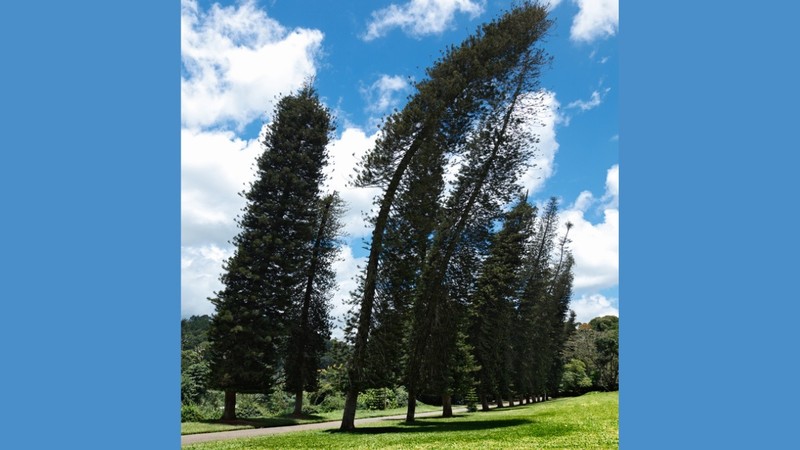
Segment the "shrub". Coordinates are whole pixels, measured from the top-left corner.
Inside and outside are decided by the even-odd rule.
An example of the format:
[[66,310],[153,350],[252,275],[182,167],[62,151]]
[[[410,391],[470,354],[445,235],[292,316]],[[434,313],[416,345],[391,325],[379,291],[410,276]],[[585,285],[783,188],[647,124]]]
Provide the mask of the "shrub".
[[477,403],[479,400],[474,387],[470,387],[467,391],[464,397],[464,401],[465,401],[468,412],[477,412]]
[[262,417],[263,414],[259,407],[253,402],[243,402],[236,407],[236,412],[237,418],[255,418]]
[[196,422],[201,421],[206,419],[198,406],[193,404],[182,404],[181,407],[181,422]]
[[329,394],[319,403],[318,407],[321,412],[328,412],[340,410],[343,410],[344,408],[345,399],[343,395],[339,394]]

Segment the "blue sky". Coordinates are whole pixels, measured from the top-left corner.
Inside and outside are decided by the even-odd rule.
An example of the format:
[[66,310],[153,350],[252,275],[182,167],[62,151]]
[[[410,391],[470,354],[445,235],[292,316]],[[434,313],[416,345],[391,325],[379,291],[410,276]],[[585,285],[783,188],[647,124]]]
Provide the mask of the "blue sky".
[[[252,179],[254,158],[260,153],[259,134],[277,97],[295,90],[307,76],[314,76],[320,95],[337,116],[337,132],[331,147],[329,189],[338,189],[351,207],[345,219],[349,238],[336,267],[340,288],[334,299],[334,312],[339,317],[344,311],[341,301],[354,286],[352,276],[363,259],[362,241],[369,231],[364,225],[361,212],[369,209],[374,191],[350,188],[345,179],[359,155],[368,150],[376,136],[378,118],[403,104],[412,91],[409,80],[418,80],[446,46],[460,43],[463,38],[510,6],[510,1],[475,0],[349,1],[257,1],[213,3],[183,0],[181,18],[181,83],[182,315],[213,313],[208,297],[218,288],[222,262],[233,250],[227,242],[238,232],[233,219],[244,204],[237,194]],[[541,80],[548,115],[538,118],[545,123],[536,129],[541,138],[536,159],[538,167],[523,178],[534,203],[555,195],[562,200],[562,220],[576,224],[570,234],[577,265],[572,307],[583,321],[602,314],[619,314],[618,233],[619,228],[618,89],[617,57],[618,3],[605,0],[563,0],[550,3],[555,25],[543,46],[554,58]]]

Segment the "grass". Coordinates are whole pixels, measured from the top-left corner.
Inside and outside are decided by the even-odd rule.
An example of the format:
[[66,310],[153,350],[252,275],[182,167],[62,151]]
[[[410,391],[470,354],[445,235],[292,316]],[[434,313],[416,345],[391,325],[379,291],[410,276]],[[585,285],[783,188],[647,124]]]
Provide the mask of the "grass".
[[537,404],[492,410],[488,412],[463,413],[452,419],[432,418],[419,419],[411,426],[399,421],[378,422],[361,425],[355,432],[345,433],[334,431],[309,431],[195,444],[182,447],[186,450],[231,450],[304,448],[327,449],[413,449],[427,448],[446,449],[480,448],[593,449],[615,449],[619,447],[618,418],[618,392],[606,393],[591,393],[580,397],[559,399]]
[[[241,419],[234,422],[223,422],[219,420],[212,420],[197,422],[187,422],[181,423],[181,435],[255,428],[261,428],[341,420],[342,411],[333,411],[299,418],[294,418],[289,415],[249,419]],[[406,413],[406,407],[383,410],[357,410],[356,418],[365,418],[398,415]],[[417,403],[416,412],[422,412],[439,411],[440,407]]]

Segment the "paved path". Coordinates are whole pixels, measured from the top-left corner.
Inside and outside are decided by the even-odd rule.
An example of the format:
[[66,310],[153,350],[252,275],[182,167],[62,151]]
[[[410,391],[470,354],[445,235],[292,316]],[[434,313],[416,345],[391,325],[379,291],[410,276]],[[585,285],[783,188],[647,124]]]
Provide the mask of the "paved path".
[[[246,429],[229,431],[183,435],[181,437],[181,446],[195,443],[267,435],[299,431],[337,429],[340,427],[341,421],[322,422],[275,427]],[[367,423],[382,421],[399,420],[405,419],[405,414],[401,415],[359,419],[355,421],[356,426]],[[415,418],[437,416],[441,416],[441,411],[432,411],[434,412],[420,413],[415,414]],[[458,413],[467,411],[465,407],[453,408],[453,413]]]

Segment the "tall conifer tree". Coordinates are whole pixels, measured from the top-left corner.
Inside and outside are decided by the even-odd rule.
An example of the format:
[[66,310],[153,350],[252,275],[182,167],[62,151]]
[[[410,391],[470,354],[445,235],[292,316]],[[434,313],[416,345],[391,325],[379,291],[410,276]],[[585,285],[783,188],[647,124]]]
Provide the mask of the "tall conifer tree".
[[329,299],[336,284],[334,271],[332,265],[339,251],[341,223],[340,219],[343,213],[343,202],[335,191],[321,199],[316,224],[316,233],[307,269],[306,282],[302,300],[295,305],[284,365],[286,379],[284,389],[288,392],[295,394],[295,403],[294,416],[302,415],[303,391],[315,391],[318,386],[318,372],[320,361],[331,333],[331,325],[329,315],[330,306]]
[[[545,7],[535,4],[525,3],[498,19],[482,27],[459,46],[450,48],[427,73],[428,78],[416,84],[418,92],[401,112],[388,118],[381,137],[373,150],[365,156],[357,181],[360,186],[379,186],[384,188],[378,207],[363,284],[363,296],[359,305],[353,355],[348,368],[348,386],[341,430],[353,430],[358,392],[365,383],[368,338],[370,334],[378,272],[386,226],[401,180],[415,154],[420,151],[442,153],[460,151],[475,123],[481,122],[493,100],[507,94],[506,81],[518,74],[522,63],[544,64],[548,59],[541,50],[532,47],[546,32],[550,25]],[[535,71],[529,74],[535,78]]]
[[277,104],[263,143],[265,151],[257,160],[257,175],[249,190],[243,194],[247,202],[242,215],[237,221],[241,231],[232,241],[235,248],[234,255],[226,261],[221,279],[224,287],[211,301],[217,308],[209,331],[211,382],[212,387],[225,391],[224,419],[235,419],[236,393],[266,393],[271,391],[280,350],[278,344],[288,332],[288,321],[294,306],[303,296],[317,223],[319,190],[327,157],[326,148],[332,131],[331,114],[321,103],[311,83],[307,82],[296,94],[283,97]]

